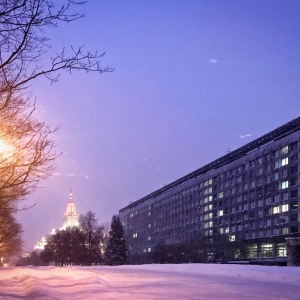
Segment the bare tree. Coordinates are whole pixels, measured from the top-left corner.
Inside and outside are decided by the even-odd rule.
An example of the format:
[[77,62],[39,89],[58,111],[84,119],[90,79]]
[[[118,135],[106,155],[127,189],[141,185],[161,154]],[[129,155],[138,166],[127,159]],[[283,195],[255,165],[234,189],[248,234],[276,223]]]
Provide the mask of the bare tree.
[[0,260],[2,257],[6,257],[10,255],[18,254],[21,249],[22,245],[21,234],[22,229],[21,224],[17,223],[15,219],[11,213],[7,213],[9,214],[1,215],[0,220]]
[[287,238],[286,240],[287,248],[287,255],[290,262],[291,263],[294,265],[299,266],[300,264],[300,237],[299,235],[295,235],[297,236]]
[[73,70],[84,70],[88,72],[95,72],[100,73],[112,71],[112,68],[106,67],[102,68],[100,59],[105,53],[85,51],[83,46],[76,49],[72,46],[69,51],[64,48],[58,53],[51,57],[46,67],[42,63],[42,58],[46,56],[50,49],[50,40],[44,34],[46,27],[57,27],[59,23],[63,22],[68,23],[83,17],[83,14],[73,13],[70,12],[74,6],[85,3],[81,1],[66,0],[64,5],[56,7],[53,1],[45,0],[2,0],[0,4],[0,93],[6,92],[8,88],[11,89],[22,89],[31,81],[36,78],[41,76],[45,76],[52,81],[57,80],[59,70],[66,70],[70,72]]
[[[106,67],[102,68],[100,60],[105,53],[85,51],[83,46],[78,48],[71,47],[68,52],[65,47],[48,60],[51,43],[45,32],[46,28],[56,27],[61,23],[68,23],[83,17],[82,14],[72,12],[74,8],[84,4],[84,2],[71,0],[65,0],[63,5],[56,5],[57,1],[45,0],[0,0],[0,219],[7,215],[11,216],[18,208],[18,202],[35,189],[39,181],[48,177],[54,169],[54,161],[58,155],[54,149],[55,144],[51,134],[57,129],[51,129],[44,123],[36,120],[33,115],[35,108],[29,89],[34,79],[45,76],[52,82],[57,81],[60,71],[65,70],[69,72],[76,70],[81,70],[100,73],[112,71],[112,68]],[[5,223],[7,228],[14,223],[12,218]],[[0,236],[3,236],[4,228],[3,225],[0,229]]]

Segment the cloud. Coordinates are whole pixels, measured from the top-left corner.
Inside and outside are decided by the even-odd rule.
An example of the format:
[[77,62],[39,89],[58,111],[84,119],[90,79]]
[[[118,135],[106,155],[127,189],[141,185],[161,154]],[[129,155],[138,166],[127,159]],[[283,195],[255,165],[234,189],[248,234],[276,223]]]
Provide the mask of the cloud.
[[212,58],[209,60],[209,63],[215,63],[213,64],[218,63],[218,60],[213,58]]
[[240,138],[245,138],[255,135],[251,133],[250,133],[249,134],[241,135]]

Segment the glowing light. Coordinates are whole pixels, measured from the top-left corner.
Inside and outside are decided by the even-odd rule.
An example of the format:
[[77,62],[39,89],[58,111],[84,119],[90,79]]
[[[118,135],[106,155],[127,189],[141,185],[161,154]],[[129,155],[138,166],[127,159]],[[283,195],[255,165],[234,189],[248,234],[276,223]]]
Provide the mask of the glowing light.
[[0,157],[4,159],[6,159],[12,156],[15,150],[15,147],[5,142],[4,140],[0,139]]

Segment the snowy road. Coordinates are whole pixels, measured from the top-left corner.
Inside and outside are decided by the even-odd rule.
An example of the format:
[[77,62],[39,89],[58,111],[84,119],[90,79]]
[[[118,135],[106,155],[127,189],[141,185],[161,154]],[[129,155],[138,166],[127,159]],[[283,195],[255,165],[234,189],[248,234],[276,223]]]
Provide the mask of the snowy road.
[[187,265],[150,265],[109,267],[105,266],[97,267],[69,267],[65,268],[51,267],[19,267],[7,269],[0,269],[0,299],[125,299],[256,299],[300,299],[300,268],[290,267],[272,267],[228,265],[189,264]]

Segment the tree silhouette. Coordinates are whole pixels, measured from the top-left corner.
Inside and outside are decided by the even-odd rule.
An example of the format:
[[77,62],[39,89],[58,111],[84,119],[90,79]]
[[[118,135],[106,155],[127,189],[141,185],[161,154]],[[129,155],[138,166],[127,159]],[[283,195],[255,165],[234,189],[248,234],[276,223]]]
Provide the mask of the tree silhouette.
[[127,249],[126,242],[124,236],[124,230],[123,226],[120,221],[119,217],[114,215],[112,218],[107,247],[105,255],[105,260],[106,264],[111,265],[122,265],[126,263],[127,261]]

